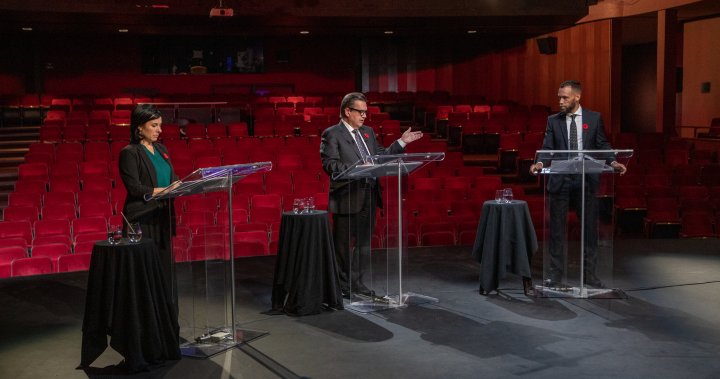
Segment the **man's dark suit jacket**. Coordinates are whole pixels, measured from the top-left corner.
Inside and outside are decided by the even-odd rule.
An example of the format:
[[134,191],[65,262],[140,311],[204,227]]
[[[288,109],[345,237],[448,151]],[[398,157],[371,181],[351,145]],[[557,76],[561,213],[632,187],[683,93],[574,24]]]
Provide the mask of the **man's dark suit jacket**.
[[[119,171],[127,192],[126,200],[123,209],[126,218],[131,222],[137,221],[142,217],[149,214],[157,209],[166,207],[167,202],[152,200],[146,202],[143,195],[152,193],[154,188],[158,187],[156,173],[155,169],[143,146],[139,144],[130,144],[121,150],[119,158]],[[160,154],[167,162],[170,166],[172,175],[171,182],[178,179],[172,168],[167,149],[162,145],[158,143],[154,143],[155,152]],[[175,212],[171,212],[173,218]]]
[[[333,174],[338,174],[362,161],[353,136],[341,121],[339,124],[327,128],[322,134],[320,152],[324,171],[330,176],[329,200],[328,211],[337,214],[350,214],[359,212],[364,207],[364,190],[363,186],[367,185],[364,180],[333,180]],[[396,141],[387,148],[380,145],[372,128],[364,125],[358,129],[369,150],[371,155],[395,154],[403,154],[404,148]],[[373,193],[379,206],[382,206],[378,185],[373,185]]]
[[[583,125],[577,125],[579,133],[582,130],[583,150],[608,150],[612,149],[604,133],[604,126],[601,114],[582,107],[582,117]],[[566,114],[561,112],[548,117],[548,121],[543,144],[541,150],[569,150],[568,140],[569,141],[566,118]],[[564,175],[550,175],[548,182],[548,191],[553,194],[560,189],[564,179]],[[595,174],[591,175],[587,175],[587,185],[592,186],[591,188],[596,188],[599,183],[599,176]],[[542,159],[543,167],[549,167],[551,163],[550,160]],[[608,164],[616,159],[608,159]]]

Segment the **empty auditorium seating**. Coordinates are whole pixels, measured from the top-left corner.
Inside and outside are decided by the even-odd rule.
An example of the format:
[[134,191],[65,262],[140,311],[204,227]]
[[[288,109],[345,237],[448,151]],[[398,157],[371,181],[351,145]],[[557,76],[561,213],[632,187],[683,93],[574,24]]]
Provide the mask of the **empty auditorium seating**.
[[76,253],[75,254],[65,255],[61,255],[58,259],[57,265],[58,267],[58,272],[85,271],[89,269],[92,254],[88,253]]
[[[534,196],[543,191],[537,177],[528,177],[526,166],[541,146],[549,112],[546,106],[519,106],[511,102],[490,103],[480,96],[451,96],[447,93],[378,93],[370,94],[378,101],[368,107],[367,123],[376,129],[385,146],[397,138],[402,130],[393,105],[402,98],[429,113],[428,126],[444,127],[456,125],[460,130],[461,146],[429,136],[409,146],[407,152],[443,151],[447,153],[445,161],[431,164],[409,177],[406,208],[416,217],[410,238],[414,245],[472,244],[476,230],[470,223],[477,220],[483,201],[493,198],[495,190],[518,182]],[[320,140],[317,134],[337,119],[339,96],[332,93],[317,97],[300,95],[286,96],[243,95],[242,100],[217,109],[215,114],[186,107],[182,113],[164,120],[162,141],[169,149],[175,170],[181,177],[198,167],[265,161],[273,162],[273,172],[262,175],[252,175],[235,184],[232,216],[236,232],[245,230],[237,225],[262,225],[268,230],[279,225],[281,211],[291,209],[294,198],[314,196],[317,210],[327,208],[327,175],[323,173],[318,152]],[[106,231],[109,217],[117,219],[126,195],[118,176],[117,157],[129,139],[128,125],[130,113],[137,101],[127,98],[69,96],[54,102],[41,128],[41,139],[55,143],[32,143],[23,165],[19,167],[17,189],[9,195],[4,221],[31,221],[35,238],[8,235],[6,239],[21,239],[27,247],[71,240],[75,251],[89,252],[93,246],[83,238],[96,238]],[[710,212],[710,226],[715,227],[717,197],[709,195],[711,188],[720,186],[717,152],[682,139],[669,138],[659,133],[621,133],[613,136],[613,146],[638,149],[629,174],[616,178],[615,199],[616,221],[620,231],[632,230],[627,222],[635,211],[634,227],[647,230],[649,236],[664,236],[671,225],[686,238],[692,238],[692,231],[701,229],[688,218],[702,210],[705,201]],[[181,226],[188,223],[196,230],[220,232],[222,227],[229,231],[227,199],[205,209],[201,200],[178,200],[176,210]],[[674,199],[676,208],[670,225],[648,203],[649,193]],[[90,218],[104,219],[105,223],[99,230],[78,234],[70,227],[72,220]],[[455,230],[423,230],[421,222],[427,216],[454,225]],[[184,248],[175,252],[177,258],[185,260],[200,253],[197,245],[189,256],[191,238],[186,238]],[[398,238],[384,232],[373,235],[373,246],[385,246]],[[385,184],[384,197],[391,207],[398,201],[394,186]],[[488,156],[478,166],[468,154],[481,153]],[[530,212],[536,222],[543,222],[542,210]],[[260,202],[255,195],[271,195],[271,203]],[[421,115],[412,126],[414,130],[425,122]],[[210,256],[222,257],[227,251],[210,252]],[[265,254],[265,246],[248,248]],[[402,119],[403,129],[410,125],[409,119]],[[101,204],[91,204],[93,198],[102,199]],[[204,113],[200,118],[193,116],[196,111]]]
[[69,255],[71,252],[70,248],[68,245],[61,243],[49,243],[47,244],[37,245],[32,247],[31,254],[32,257],[48,257],[52,259],[53,270],[57,272],[58,266],[58,258],[64,255]]
[[34,257],[15,259],[11,264],[11,276],[15,277],[22,276],[38,275],[43,274],[48,274],[53,272],[52,260],[48,257],[40,256],[42,257]]
[[3,214],[3,221],[27,221],[31,223],[35,222],[39,218],[38,208],[35,206],[9,206],[4,209]]
[[26,249],[22,247],[18,246],[2,246],[0,249],[0,278],[6,278],[11,276],[11,264],[14,260],[28,257],[27,256]]
[[32,239],[32,229],[30,221],[4,221],[0,223],[0,239],[7,239],[14,238],[21,239],[25,242],[25,246],[28,247],[31,245]]

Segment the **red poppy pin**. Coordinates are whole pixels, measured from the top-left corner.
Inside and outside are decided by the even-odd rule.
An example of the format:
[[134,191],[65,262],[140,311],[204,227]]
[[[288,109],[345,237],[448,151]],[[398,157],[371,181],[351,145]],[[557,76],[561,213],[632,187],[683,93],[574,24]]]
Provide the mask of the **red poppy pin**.
[[163,153],[163,156],[166,160],[169,159],[168,155],[165,153]]
[[583,125],[583,129],[587,130],[589,128],[588,124],[584,123]]
[[369,134],[368,133],[364,133],[365,140],[366,139],[370,138],[369,137]]

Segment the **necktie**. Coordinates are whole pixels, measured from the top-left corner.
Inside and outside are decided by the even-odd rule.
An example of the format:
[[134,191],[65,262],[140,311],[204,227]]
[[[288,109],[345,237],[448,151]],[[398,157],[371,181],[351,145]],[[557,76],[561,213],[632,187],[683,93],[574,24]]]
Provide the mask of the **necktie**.
[[575,120],[576,114],[572,114],[570,115],[571,119],[569,137],[569,150],[578,150],[578,143],[577,126],[575,122]]
[[363,162],[367,163],[371,163],[370,155],[364,143],[361,138],[360,134],[358,130],[353,130],[354,138],[361,156],[363,160]]

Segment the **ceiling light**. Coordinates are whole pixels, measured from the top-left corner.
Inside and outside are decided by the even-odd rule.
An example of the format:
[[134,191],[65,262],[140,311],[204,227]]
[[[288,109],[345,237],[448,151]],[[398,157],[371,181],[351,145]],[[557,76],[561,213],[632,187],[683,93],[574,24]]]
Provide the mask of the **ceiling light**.
[[467,33],[470,34],[476,34],[477,32],[477,30],[467,30]]
[[26,31],[31,31],[34,29],[31,27],[22,27],[21,30]]
[[118,29],[118,32],[123,33],[127,33],[130,31],[127,29]]
[[383,34],[390,35],[394,34],[394,31],[391,30],[387,30],[383,32],[385,33]]
[[310,31],[306,30],[302,30],[298,33],[305,35],[310,34]]

